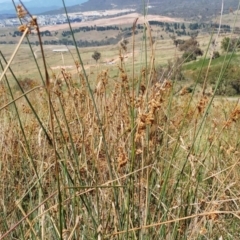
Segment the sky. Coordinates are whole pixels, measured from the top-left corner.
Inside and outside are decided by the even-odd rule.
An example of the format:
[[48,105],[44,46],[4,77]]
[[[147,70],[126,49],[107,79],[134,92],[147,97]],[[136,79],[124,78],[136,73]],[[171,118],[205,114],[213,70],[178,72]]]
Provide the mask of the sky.
[[[12,3],[12,0],[0,0],[0,3],[5,3],[3,2]],[[30,1],[31,0],[22,0],[23,3]],[[16,4],[20,3],[18,2],[20,1],[15,1]]]
[[[0,0],[0,3],[7,2],[9,3],[13,1],[11,0]],[[31,1],[29,0],[22,0],[23,4],[25,2]],[[15,3],[19,3],[19,1],[15,1]],[[58,0],[60,1],[62,0]],[[88,0],[84,0],[86,1]],[[66,1],[67,3],[67,0]]]
[[[4,2],[8,2],[8,3],[13,1],[11,0],[0,0],[0,3]],[[22,2],[24,2],[22,3],[26,2],[30,0],[23,0]],[[14,1],[17,3],[18,3],[18,1]]]
[[[50,10],[52,6],[62,7],[62,0],[22,0],[22,1],[25,6],[26,3],[26,7],[29,7],[29,9],[36,12],[37,11],[41,10],[41,8],[45,10],[43,11],[47,11]],[[12,0],[0,0],[0,13],[11,13],[14,11],[15,13],[13,5]],[[86,0],[65,0],[65,4],[68,6],[69,6],[82,3],[88,1]],[[19,0],[15,0],[13,1],[17,4],[19,4]]]

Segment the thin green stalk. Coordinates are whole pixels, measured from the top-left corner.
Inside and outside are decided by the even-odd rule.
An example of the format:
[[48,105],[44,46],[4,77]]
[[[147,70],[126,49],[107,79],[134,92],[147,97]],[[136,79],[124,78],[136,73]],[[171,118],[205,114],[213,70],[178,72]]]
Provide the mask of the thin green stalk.
[[[17,116],[18,123],[19,121],[20,128],[24,138],[25,144],[26,142],[27,149],[31,164],[32,164],[34,171],[37,177],[40,188],[43,194],[43,189],[42,184],[39,177],[37,169],[34,163],[32,153],[31,154],[29,143],[27,138],[25,132],[21,119],[17,106],[15,101],[14,100],[13,105]],[[10,95],[12,99],[13,101],[14,99],[14,96],[8,80],[6,75],[5,74],[5,78]],[[3,70],[3,66],[1,61],[0,60],[0,65]]]
[[[86,73],[81,56],[79,52],[79,50],[77,46],[73,30],[72,29],[67,11],[66,5],[64,0],[62,0],[64,8],[64,9],[67,19],[71,33],[74,43],[79,60],[82,67],[86,82],[88,87],[89,93],[93,103],[96,115],[98,120],[98,124],[102,135],[103,139],[104,148],[106,153],[108,166],[110,177],[112,180],[114,179],[112,167],[111,162],[111,157],[110,157],[107,144],[104,131],[103,128],[100,116],[98,111],[97,108],[96,102],[94,98],[92,89],[91,89],[87,74]],[[118,198],[118,194],[115,188],[113,189],[114,193],[115,200],[117,211],[119,214]],[[113,184],[115,184],[114,182]]]
[[104,132],[102,128],[102,125],[98,110],[97,109],[96,102],[94,98],[92,89],[91,89],[87,74],[86,75],[86,70],[85,70],[81,56],[79,52],[79,50],[77,46],[73,30],[72,29],[67,11],[66,7],[65,2],[66,1],[62,0],[65,12],[68,22],[69,26],[72,36],[77,53],[80,63],[81,67],[82,65],[83,72],[88,88],[91,98],[92,99],[95,110],[98,120],[99,126],[101,130],[103,138],[103,140],[107,157],[109,170],[111,178],[112,180],[113,178],[113,174],[111,164],[111,160],[108,152],[108,148],[107,146]]
[[[30,43],[28,35],[26,35],[26,38],[28,42],[28,46],[29,46],[34,60],[35,64],[36,65],[41,79],[43,84],[45,85],[45,84],[42,73],[41,73],[39,65],[36,58],[32,47]],[[15,7],[15,11],[17,12],[17,8],[15,3],[14,0],[12,0],[13,6]],[[19,20],[22,25],[23,25],[22,19],[19,17],[18,18]]]
[[38,23],[36,17],[31,16],[32,20],[32,24],[35,26],[37,33],[39,41],[41,52],[44,67],[45,75],[46,85],[48,100],[49,113],[50,117],[50,122],[52,137],[52,143],[54,151],[55,161],[55,172],[57,179],[58,192],[59,208],[59,225],[60,235],[60,239],[63,240],[63,224],[64,216],[63,218],[62,199],[61,187],[60,176],[60,169],[58,159],[58,155],[56,147],[55,137],[54,124],[54,117],[51,98],[50,85],[50,80],[47,68],[47,66],[44,51]]
[[[32,111],[35,117],[39,123],[39,124],[43,130],[45,134],[49,144],[52,145],[52,140],[43,124],[38,115],[36,111],[32,105],[30,100],[29,99],[27,95],[23,95]],[[9,70],[14,78],[21,92],[24,93],[24,91],[21,85],[17,79],[15,75],[9,66]],[[0,50],[0,55],[1,55],[5,63],[7,64],[7,62],[4,56]]]

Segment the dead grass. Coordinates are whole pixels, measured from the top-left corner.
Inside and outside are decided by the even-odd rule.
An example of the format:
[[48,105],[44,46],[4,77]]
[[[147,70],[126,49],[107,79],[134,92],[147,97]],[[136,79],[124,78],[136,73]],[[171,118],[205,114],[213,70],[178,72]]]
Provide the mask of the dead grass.
[[[147,210],[136,222],[129,223],[129,228],[150,224],[145,230],[134,230],[134,234],[153,235],[160,236],[158,232],[160,227],[154,227],[154,223],[162,219],[167,222],[166,234],[170,236],[176,220],[193,215],[188,221],[182,220],[179,224],[179,240],[186,234],[192,238],[203,235],[216,236],[225,236],[225,230],[235,236],[229,227],[232,222],[228,216],[238,212],[238,174],[239,154],[238,148],[239,110],[231,103],[213,104],[208,116],[204,118],[204,111],[210,99],[196,95],[191,103],[189,93],[171,97],[173,87],[170,81],[148,87],[147,79],[149,75],[142,71],[142,81],[140,89],[133,98],[130,85],[131,76],[121,68],[116,82],[110,80],[107,68],[100,71],[94,89],[94,100],[90,97],[85,83],[86,79],[79,73],[79,79],[73,79],[71,73],[66,69],[54,81],[51,86],[52,100],[54,114],[55,138],[61,168],[60,172],[61,176],[62,205],[64,209],[64,230],[72,232],[75,224],[86,226],[88,230],[74,231],[78,236],[93,236],[96,227],[102,226],[101,235],[110,237],[113,233],[119,235],[117,224],[118,218],[117,205],[127,204],[127,187],[132,176],[135,180],[132,191],[136,192],[137,197],[131,196],[131,206],[135,206],[130,212],[133,221],[135,211]],[[1,110],[1,167],[2,171],[1,190],[1,210],[6,226],[11,226],[22,218],[38,203],[49,197],[56,188],[56,177],[54,169],[54,152],[29,105],[23,99],[16,102],[23,126],[22,131],[11,106]],[[47,219],[51,217],[55,225],[59,221],[56,210],[58,200],[53,196],[36,211],[27,217],[34,229],[42,218]],[[42,122],[48,128],[47,100],[43,90],[38,90],[34,93],[28,94],[30,100]],[[50,222],[44,220],[44,224],[41,228],[45,233],[42,239],[50,239],[53,235]],[[118,200],[114,196],[114,185],[110,188],[102,188],[106,185],[110,187],[112,181],[119,185]],[[3,105],[9,102],[6,97],[8,90],[1,85]],[[91,221],[87,221],[86,217],[89,213],[89,207],[95,220],[99,219],[97,226]],[[15,236],[30,237],[33,233],[26,231],[23,235],[15,228]],[[41,191],[37,188],[38,178],[34,169],[38,169],[38,173],[41,178]],[[82,205],[81,200],[77,200],[80,205],[72,204],[80,197],[87,200],[87,206]],[[196,133],[204,119],[205,124],[199,137]],[[193,192],[194,201],[187,200],[189,191]],[[28,229],[27,220],[22,220],[23,228]],[[4,233],[7,229],[1,221],[1,232]],[[99,122],[93,100],[95,101],[101,124]],[[130,113],[133,105],[135,110],[135,118]],[[221,226],[223,230],[220,235],[218,230]],[[84,185],[91,189],[83,190]],[[134,164],[134,170],[130,171],[132,164]],[[110,156],[110,166],[107,160]],[[237,218],[234,224],[239,224]],[[166,192],[163,196],[160,191]],[[139,77],[134,82],[139,82]],[[95,186],[100,186],[98,191]],[[75,216],[75,221],[70,220]],[[188,214],[184,213],[187,208]]]
[[[0,140],[0,168],[1,172],[0,187],[0,239],[170,239],[238,239],[240,223],[239,218],[239,162],[240,158],[239,145],[240,107],[233,101],[215,101],[214,96],[198,94],[196,86],[191,93],[185,88],[177,92],[178,85],[168,79],[159,79],[155,72],[154,57],[159,54],[153,44],[152,48],[136,50],[136,74],[132,73],[131,47],[126,54],[121,48],[114,53],[106,52],[105,58],[119,59],[118,65],[109,67],[102,65],[89,66],[89,70],[95,69],[95,74],[85,71],[76,51],[71,62],[75,72],[62,68],[52,72],[50,83],[37,87],[29,85],[28,89],[14,89],[9,83],[9,79],[3,79],[0,85]],[[49,65],[58,66],[60,61],[55,59],[47,50],[44,54]],[[35,68],[29,62],[29,72]],[[83,57],[89,56],[87,51],[82,53]]]

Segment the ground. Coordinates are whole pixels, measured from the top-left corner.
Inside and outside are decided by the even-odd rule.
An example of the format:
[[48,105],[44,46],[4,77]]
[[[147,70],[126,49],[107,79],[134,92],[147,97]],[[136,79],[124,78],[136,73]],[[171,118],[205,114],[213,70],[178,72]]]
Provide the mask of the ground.
[[[102,26],[123,25],[129,24],[133,24],[133,23],[138,17],[138,23],[144,23],[145,21],[144,16],[137,13],[131,13],[123,16],[109,18],[105,18],[96,20],[89,21],[77,23],[72,23],[71,25],[73,28],[87,26],[95,26],[93,25]],[[166,16],[149,15],[145,18],[149,21],[152,20],[166,22],[182,22],[183,20],[184,19],[166,17]],[[59,30],[68,29],[70,25],[66,24],[65,24],[60,25],[48,26],[41,27],[41,31],[49,30],[50,31],[55,31]]]

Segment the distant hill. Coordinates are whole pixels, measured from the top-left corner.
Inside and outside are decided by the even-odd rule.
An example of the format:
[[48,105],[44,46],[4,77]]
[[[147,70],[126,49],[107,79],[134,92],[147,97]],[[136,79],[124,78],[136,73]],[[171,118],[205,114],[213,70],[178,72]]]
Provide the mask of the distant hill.
[[[27,1],[23,1],[24,4],[32,14],[37,14],[48,11],[53,10],[57,10],[63,7],[62,1],[60,0],[50,0],[52,1],[41,0],[35,1],[37,0],[31,0]],[[15,10],[12,1],[5,1],[0,3],[1,7],[0,8],[0,18],[2,15],[9,14],[15,14]],[[66,0],[65,3],[68,6],[79,5],[82,3],[88,1],[86,0]]]
[[16,16],[16,14],[0,14],[0,19],[4,19],[15,18]]
[[[97,0],[99,1],[93,0],[88,0],[88,1],[82,4],[82,9],[85,10],[89,11],[90,10],[104,10],[117,8],[118,9],[129,7],[133,7],[137,8],[139,4],[140,6],[141,4],[142,0]],[[155,0],[157,1],[159,0]]]
[[[205,19],[214,15],[219,15],[221,8],[222,1],[218,0],[149,0],[150,5],[147,13],[154,14],[158,14],[172,16],[188,18],[194,18],[199,17],[197,18]],[[119,8],[134,7],[139,11],[137,12],[143,12],[144,7],[142,5],[143,1],[139,0],[89,0],[82,4],[80,8],[82,11],[99,10]],[[224,13],[229,13],[230,8],[236,10],[238,6],[240,0],[228,0],[224,2]],[[144,2],[148,2],[147,0]]]
[[[220,0],[145,0],[146,4],[149,1],[149,7],[146,11],[150,14],[156,14],[169,16],[176,17],[180,17],[189,19],[198,19],[205,20],[215,15],[219,15],[221,8],[222,1]],[[66,0],[66,4],[69,12],[83,11],[102,10],[114,9],[131,8],[136,8],[138,12],[142,13],[144,8],[143,5],[142,0]],[[53,14],[64,13],[62,6],[62,1],[56,0],[52,0],[47,2],[44,0],[31,0],[26,2],[26,5],[31,12],[35,14],[43,13],[48,14]],[[224,13],[229,13],[230,9],[235,10],[238,8],[239,0],[228,0],[224,2]],[[6,2],[2,5],[1,3],[0,14],[9,13],[15,13],[13,6],[11,2]]]

